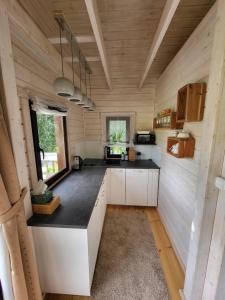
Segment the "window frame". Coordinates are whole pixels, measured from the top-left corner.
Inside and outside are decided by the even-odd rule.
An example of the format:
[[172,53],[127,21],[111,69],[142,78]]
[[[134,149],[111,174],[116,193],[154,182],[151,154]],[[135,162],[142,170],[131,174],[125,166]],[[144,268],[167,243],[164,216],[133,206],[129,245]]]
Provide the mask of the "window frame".
[[128,116],[106,116],[106,141],[109,142],[110,142],[109,130],[110,128],[110,121],[125,121],[126,123],[126,140],[121,143],[126,143],[126,144],[130,142],[130,117]]
[[[32,131],[34,150],[36,167],[36,171],[38,180],[43,180],[42,169],[41,158],[39,148],[40,148],[39,143],[38,128],[37,117],[37,113],[33,110],[32,109],[32,102],[33,101],[29,100],[30,115]],[[64,140],[65,150],[65,157],[66,167],[62,170],[57,173],[46,180],[44,182],[49,186],[53,185],[56,181],[60,180],[69,170],[69,154],[68,147],[67,126],[67,118],[66,116],[62,116],[63,124]]]
[[113,113],[101,113],[102,131],[102,144],[104,145],[108,145],[107,136],[107,120],[106,122],[107,117],[128,118],[130,118],[129,131],[130,129],[129,137],[129,141],[125,144],[130,145],[132,145],[134,138],[135,127],[136,113],[134,112],[126,112],[122,113],[120,112],[117,112]]

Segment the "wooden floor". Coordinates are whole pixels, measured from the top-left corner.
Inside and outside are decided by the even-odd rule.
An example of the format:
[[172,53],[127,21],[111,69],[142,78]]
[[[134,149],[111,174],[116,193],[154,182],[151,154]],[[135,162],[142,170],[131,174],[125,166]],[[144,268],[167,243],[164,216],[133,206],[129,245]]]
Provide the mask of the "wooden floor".
[[[181,300],[179,292],[180,289],[183,289],[184,279],[184,274],[173,249],[170,241],[158,214],[157,209],[153,208],[137,208],[129,207],[113,206],[109,206],[107,210],[121,210],[138,209],[143,210],[146,214],[148,218],[155,241],[156,245],[160,258],[161,265],[164,273],[170,297],[173,300]],[[75,296],[67,295],[61,295],[49,294],[45,296],[45,300],[90,300],[90,297]]]

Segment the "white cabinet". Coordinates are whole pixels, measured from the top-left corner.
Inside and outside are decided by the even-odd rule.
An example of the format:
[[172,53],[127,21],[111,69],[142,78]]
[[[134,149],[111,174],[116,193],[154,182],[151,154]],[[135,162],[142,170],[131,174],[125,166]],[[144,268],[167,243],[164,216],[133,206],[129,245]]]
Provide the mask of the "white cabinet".
[[126,203],[127,205],[146,206],[148,205],[148,170],[146,169],[126,169]]
[[92,212],[88,227],[83,229],[75,228],[41,227],[28,227],[32,232],[34,243],[35,251],[37,255],[37,260],[42,290],[43,292],[48,293],[64,294],[90,296],[92,282],[102,231],[106,209],[107,176],[105,176],[102,184]]
[[109,178],[110,182],[110,195],[108,203],[111,204],[125,205],[125,169],[117,168],[113,168],[111,169],[110,170],[110,174]]
[[106,205],[105,204],[105,199],[103,191],[103,186],[102,186],[99,193],[92,213],[91,218],[89,222],[87,231],[88,237],[88,246],[89,268],[89,279],[90,283],[92,282],[95,266],[101,237],[103,222],[104,222],[105,210]]
[[107,199],[109,204],[127,205],[144,206],[157,206],[158,190],[158,185],[159,169],[129,169],[113,168],[108,170],[108,174],[107,178],[108,182],[108,192]]
[[159,174],[159,170],[157,169],[149,169],[148,172],[148,206],[157,206],[158,200],[158,188]]

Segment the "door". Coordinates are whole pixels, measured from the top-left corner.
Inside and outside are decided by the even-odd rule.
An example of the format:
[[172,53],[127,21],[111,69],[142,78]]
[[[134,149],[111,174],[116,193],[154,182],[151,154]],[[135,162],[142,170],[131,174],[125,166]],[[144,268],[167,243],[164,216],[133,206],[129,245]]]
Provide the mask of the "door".
[[125,169],[116,168],[114,169],[110,169],[110,199],[109,203],[112,204],[124,205],[125,203]]
[[148,202],[148,170],[146,169],[126,169],[126,204],[131,205],[143,206],[147,206]]
[[157,206],[158,198],[158,190],[159,170],[154,170],[148,170],[149,174],[148,179],[148,206]]

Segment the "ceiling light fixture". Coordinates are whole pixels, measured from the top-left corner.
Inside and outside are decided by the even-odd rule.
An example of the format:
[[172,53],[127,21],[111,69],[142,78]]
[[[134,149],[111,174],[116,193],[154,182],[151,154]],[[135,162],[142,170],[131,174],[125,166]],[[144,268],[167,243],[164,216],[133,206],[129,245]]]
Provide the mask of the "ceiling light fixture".
[[57,95],[60,96],[65,97],[69,97],[73,95],[74,91],[74,87],[71,81],[64,76],[64,70],[63,59],[62,40],[62,30],[60,25],[59,24],[60,34],[60,50],[62,69],[62,76],[57,78],[56,79],[53,84],[54,89]]

